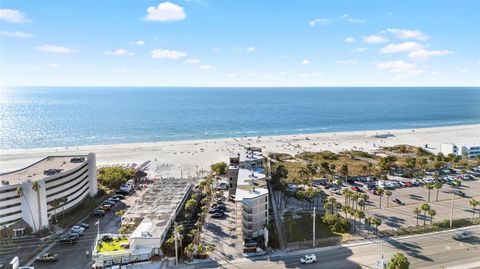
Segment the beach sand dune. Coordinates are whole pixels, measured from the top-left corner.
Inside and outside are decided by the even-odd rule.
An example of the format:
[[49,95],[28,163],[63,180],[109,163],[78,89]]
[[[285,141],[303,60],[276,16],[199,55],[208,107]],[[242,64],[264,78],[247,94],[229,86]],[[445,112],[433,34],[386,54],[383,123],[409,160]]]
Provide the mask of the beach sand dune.
[[264,153],[277,152],[295,154],[305,151],[314,151],[329,150],[335,152],[354,149],[373,151],[380,146],[390,146],[400,144],[408,144],[418,146],[428,146],[432,152],[437,153],[442,143],[449,143],[473,145],[480,145],[480,125],[464,125],[458,126],[414,129],[363,131],[274,136],[240,137],[220,139],[179,141],[106,145],[97,145],[76,147],[0,150],[0,172],[4,172],[19,169],[49,155],[84,154],[94,151],[97,155],[97,165],[123,164],[128,165],[133,163],[140,164],[150,159],[147,172],[152,176],[161,177],[188,177],[209,169],[210,164],[222,161],[228,161],[228,157],[232,155],[242,148],[248,146],[255,146],[263,148]]

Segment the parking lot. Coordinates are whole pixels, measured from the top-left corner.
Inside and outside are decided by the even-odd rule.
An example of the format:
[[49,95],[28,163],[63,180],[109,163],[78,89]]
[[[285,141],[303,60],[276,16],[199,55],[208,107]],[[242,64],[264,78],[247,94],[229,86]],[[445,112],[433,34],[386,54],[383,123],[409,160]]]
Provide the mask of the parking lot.
[[[45,269],[49,268],[62,269],[66,268],[73,269],[81,269],[90,268],[93,263],[91,255],[97,234],[97,227],[95,223],[99,220],[99,229],[100,233],[111,233],[116,234],[121,224],[121,219],[115,216],[115,212],[126,208],[133,203],[143,194],[144,190],[138,190],[130,196],[125,196],[125,199],[115,204],[110,211],[107,211],[104,217],[97,217],[89,216],[82,222],[90,225],[89,228],[85,230],[85,234],[79,238],[77,242],[71,244],[67,243],[59,243],[58,240],[48,252],[54,254],[58,254],[58,261],[53,263],[39,262],[35,262],[32,266],[39,269]],[[87,257],[87,250],[89,254]]]
[[[410,187],[403,187],[389,190],[393,193],[389,198],[385,194],[381,197],[370,192],[360,188],[360,193],[366,193],[370,196],[366,206],[366,217],[374,216],[382,220],[382,224],[378,229],[388,229],[412,226],[417,225],[417,220],[416,215],[412,212],[414,208],[419,207],[424,203],[428,203],[428,189],[423,186],[414,186]],[[437,189],[430,190],[430,207],[436,211],[434,221],[446,220],[450,218],[450,214],[452,197],[452,190],[456,189],[462,191],[465,195],[464,197],[457,195],[453,195],[454,201],[453,218],[472,218],[472,208],[469,203],[471,198],[480,199],[480,180],[474,180],[462,181],[461,186],[453,188],[449,185],[443,184],[442,188],[438,191],[438,201],[437,198]],[[325,189],[326,193],[336,198],[338,202],[344,203],[344,197],[338,194],[334,194]],[[352,186],[361,187],[361,183],[356,181],[355,183],[349,183],[346,187],[351,190]],[[392,177],[393,180],[406,182],[412,180],[396,177]],[[423,225],[423,211],[419,217],[419,225]],[[402,204],[402,206],[393,202],[394,199],[398,199]],[[430,217],[427,216],[427,225],[430,221]],[[382,201],[382,208],[379,208],[380,204],[380,198]]]
[[226,215],[224,218],[218,219],[208,217],[206,221],[202,235],[202,239],[205,243],[214,245],[216,249],[212,254],[212,258],[219,261],[221,260],[228,261],[240,257],[242,252],[242,245],[241,238],[237,237],[236,228],[235,204],[227,199],[224,202],[227,208]]

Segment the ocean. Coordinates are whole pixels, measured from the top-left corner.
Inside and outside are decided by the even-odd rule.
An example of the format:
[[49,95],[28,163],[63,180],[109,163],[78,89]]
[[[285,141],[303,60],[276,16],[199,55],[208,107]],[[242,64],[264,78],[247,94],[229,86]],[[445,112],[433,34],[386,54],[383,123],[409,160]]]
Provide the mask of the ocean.
[[8,149],[75,146],[88,145],[199,139],[329,132],[431,127],[480,123],[480,87],[445,88],[387,88],[383,87],[367,88],[185,88],[165,87],[161,88],[139,87],[8,87],[0,89],[0,149]]

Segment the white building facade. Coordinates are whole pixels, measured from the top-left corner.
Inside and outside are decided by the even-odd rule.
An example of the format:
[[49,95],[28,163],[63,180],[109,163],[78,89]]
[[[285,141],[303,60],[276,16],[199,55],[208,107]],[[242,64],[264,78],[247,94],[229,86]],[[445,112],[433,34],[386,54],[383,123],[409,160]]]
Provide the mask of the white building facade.
[[458,146],[454,144],[445,143],[441,145],[440,152],[444,154],[445,156],[451,154],[455,155],[456,156],[461,156],[469,159],[472,160],[476,158],[480,155],[480,146],[478,145],[466,145]]
[[[0,174],[0,226],[9,226],[23,220],[32,228],[34,232],[44,227],[48,227],[50,219],[55,215],[76,206],[88,196],[93,196],[97,193],[96,160],[95,154],[91,153],[87,155],[63,156],[49,156],[27,167],[11,172]],[[57,203],[56,208],[52,205]]]

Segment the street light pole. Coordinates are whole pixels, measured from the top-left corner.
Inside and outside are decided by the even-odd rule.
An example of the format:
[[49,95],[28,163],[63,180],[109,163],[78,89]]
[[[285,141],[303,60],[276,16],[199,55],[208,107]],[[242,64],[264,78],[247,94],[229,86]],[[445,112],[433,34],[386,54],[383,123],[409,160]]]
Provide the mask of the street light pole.
[[315,223],[316,219],[316,209],[314,205],[313,210],[313,248],[315,248],[315,242],[316,238],[315,233],[316,227]]
[[450,228],[452,228],[453,224],[453,217],[454,201],[454,193],[452,189],[451,196],[451,202],[450,217]]

